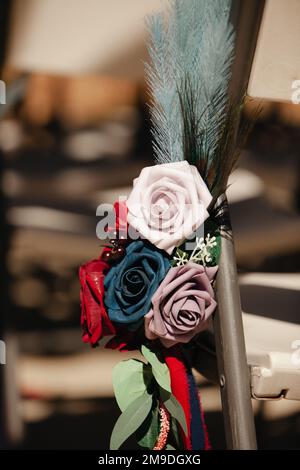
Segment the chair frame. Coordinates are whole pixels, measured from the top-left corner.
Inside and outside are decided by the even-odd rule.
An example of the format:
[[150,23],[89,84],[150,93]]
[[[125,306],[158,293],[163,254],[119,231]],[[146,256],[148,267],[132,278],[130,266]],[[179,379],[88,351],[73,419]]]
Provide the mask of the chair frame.
[[[218,373],[221,395],[223,415],[227,449],[257,449],[254,416],[251,401],[250,371],[247,362],[242,317],[242,313],[234,247],[232,234],[222,236],[220,261],[216,284],[218,308],[213,320],[215,345],[217,357]],[[260,25],[264,8],[264,0],[232,0],[231,18],[236,32],[236,54],[233,66],[233,77],[229,92],[233,100],[241,98],[245,94],[249,78]],[[221,197],[217,204],[224,203],[225,195]],[[230,222],[229,213],[227,209],[227,222]]]

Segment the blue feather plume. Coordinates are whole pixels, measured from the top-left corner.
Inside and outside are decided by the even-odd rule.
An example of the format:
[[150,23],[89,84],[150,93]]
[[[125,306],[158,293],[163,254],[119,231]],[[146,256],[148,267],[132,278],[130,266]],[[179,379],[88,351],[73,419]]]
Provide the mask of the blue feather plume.
[[[197,167],[210,188],[216,194],[224,190],[224,185],[235,161],[235,153],[229,157],[224,154],[229,148],[239,119],[240,105],[231,106],[228,99],[228,87],[231,76],[231,68],[234,56],[234,31],[229,19],[231,0],[170,0],[165,11],[148,18],[147,22],[150,35],[149,52],[151,63],[146,65],[146,74],[152,97],[151,106],[152,132],[155,157],[158,164],[186,160]],[[217,168],[222,174],[222,178],[216,174]]]

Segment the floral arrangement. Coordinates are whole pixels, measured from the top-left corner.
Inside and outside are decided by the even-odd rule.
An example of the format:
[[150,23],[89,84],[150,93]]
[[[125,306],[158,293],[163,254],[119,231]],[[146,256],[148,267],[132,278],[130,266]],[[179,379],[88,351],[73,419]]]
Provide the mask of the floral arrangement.
[[[218,229],[199,238],[196,234],[203,231],[209,215],[207,209],[212,199],[210,192],[195,167],[185,161],[165,164],[144,168],[137,179],[126,202],[115,202],[115,225],[109,228],[107,234],[109,241],[99,259],[91,261],[80,268],[83,340],[95,346],[103,336],[114,336],[105,346],[122,350],[139,349],[148,363],[134,359],[121,362],[114,371],[113,380],[117,401],[123,413],[119,419],[112,434],[111,449],[118,448],[131,432],[137,432],[140,446],[156,449],[183,447],[180,439],[188,440],[189,427],[180,398],[172,388],[172,371],[167,364],[175,358],[183,364],[183,374],[186,379],[185,360],[178,346],[190,344],[194,336],[207,328],[209,319],[217,306],[212,283],[216,275],[219,246],[219,236]],[[189,237],[193,250],[185,251],[186,241]],[[175,367],[173,381],[178,379]],[[137,231],[130,234],[129,226]],[[186,390],[190,394],[190,384]]]
[[229,0],[172,0],[166,13],[159,13],[148,20],[151,64],[147,65],[147,76],[152,95],[151,111],[154,149],[156,165],[144,168],[134,182],[127,200],[115,202],[112,222],[107,223],[105,235],[107,242],[99,258],[81,266],[80,270],[83,341],[95,346],[103,337],[109,337],[105,347],[124,351],[139,350],[140,358],[120,362],[113,371],[113,382],[116,399],[122,413],[116,423],[111,438],[111,449],[117,449],[134,433],[140,447],[150,449],[208,449],[209,443],[197,387],[191,370],[190,351],[197,336],[207,328],[217,305],[214,286],[221,246],[221,223],[218,217],[218,197],[226,191],[227,180],[237,158],[240,135],[236,132],[241,106],[230,103],[227,92],[234,47],[233,31],[229,21]]

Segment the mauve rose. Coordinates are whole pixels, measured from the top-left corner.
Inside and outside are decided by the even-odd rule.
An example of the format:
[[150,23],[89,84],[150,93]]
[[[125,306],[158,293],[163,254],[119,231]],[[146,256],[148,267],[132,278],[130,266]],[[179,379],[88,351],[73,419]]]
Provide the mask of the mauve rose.
[[[84,342],[89,343],[94,347],[103,336],[115,334],[115,329],[110,320],[106,311],[103,300],[104,292],[104,277],[109,269],[109,265],[101,259],[97,259],[88,262],[80,267],[79,274],[81,289],[80,293],[81,305],[81,325],[83,332],[82,338]],[[103,251],[108,251],[107,249]]]
[[207,320],[216,308],[216,302],[214,299],[214,292],[211,283],[217,271],[217,267],[207,268],[189,261],[185,266],[174,267],[170,269],[167,275],[160,285],[152,298],[152,309],[145,317],[145,333],[147,338],[151,340],[159,338],[162,343],[165,347],[170,347],[177,343],[187,343],[198,333],[207,328]]
[[134,180],[133,188],[126,202],[128,210],[127,221],[143,237],[147,239],[159,248],[164,250],[171,254],[173,249],[193,234],[196,229],[202,225],[209,215],[207,209],[213,198],[196,167],[191,165],[187,161],[178,162],[147,167],[142,170],[139,177]]

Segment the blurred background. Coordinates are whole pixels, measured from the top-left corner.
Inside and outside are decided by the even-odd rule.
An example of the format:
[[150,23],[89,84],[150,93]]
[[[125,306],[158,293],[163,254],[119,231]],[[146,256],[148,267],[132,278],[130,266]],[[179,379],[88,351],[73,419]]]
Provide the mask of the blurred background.
[[[110,350],[92,349],[81,343],[78,268],[80,264],[99,255],[100,243],[96,236],[96,208],[102,202],[112,202],[120,194],[128,194],[133,179],[145,165],[153,165],[147,104],[148,94],[143,75],[143,62],[146,58],[144,16],[160,7],[160,0],[116,0],[108,2],[101,0],[0,0],[1,39],[0,44],[1,78],[6,85],[6,104],[0,103],[0,311],[1,317],[0,338],[6,342],[6,365],[0,365],[1,391],[1,422],[0,447],[28,449],[107,449],[113,425],[119,413],[112,391],[111,372],[113,365],[127,356]],[[294,291],[299,291],[300,253],[300,105],[260,97],[246,100],[245,116],[250,115],[259,102],[262,110],[240,159],[239,166],[231,178],[229,194],[239,273],[243,275],[250,273],[280,273],[281,277],[293,275]],[[300,403],[295,401],[265,402],[254,403],[259,448],[300,448]],[[217,387],[198,376],[209,431],[213,448],[225,448],[219,391]]]

